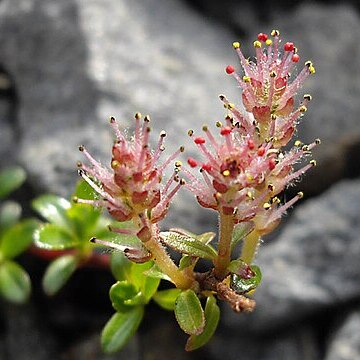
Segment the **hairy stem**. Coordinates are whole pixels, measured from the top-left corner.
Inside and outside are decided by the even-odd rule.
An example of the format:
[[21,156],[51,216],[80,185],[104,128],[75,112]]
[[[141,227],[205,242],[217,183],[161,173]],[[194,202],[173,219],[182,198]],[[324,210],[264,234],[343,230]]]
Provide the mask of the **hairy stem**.
[[193,277],[189,276],[179,269],[169,256],[162,244],[161,244],[157,235],[158,232],[153,230],[154,225],[152,225],[152,236],[148,241],[144,242],[145,247],[150,251],[156,264],[159,266],[160,270],[170,278],[177,288],[183,289],[196,288],[196,282]]
[[258,247],[260,242],[260,235],[255,228],[244,240],[244,241],[241,254],[241,259],[248,264],[251,264],[255,256]]
[[230,262],[231,258],[231,245],[232,235],[234,227],[234,222],[233,215],[227,215],[220,213],[219,221],[220,233],[220,237],[218,245],[218,255],[214,262],[215,268],[215,276],[220,279],[226,278],[227,273],[227,268]]

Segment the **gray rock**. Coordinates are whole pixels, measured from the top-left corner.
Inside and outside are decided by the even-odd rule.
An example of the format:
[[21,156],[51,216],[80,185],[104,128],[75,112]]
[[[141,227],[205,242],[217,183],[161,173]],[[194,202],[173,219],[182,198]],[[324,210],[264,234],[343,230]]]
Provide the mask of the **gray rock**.
[[[169,155],[187,140],[186,132],[189,126],[199,130],[204,122],[216,122],[225,112],[217,98],[218,93],[225,92],[230,95],[236,91],[233,81],[227,79],[223,69],[231,57],[236,58],[230,45],[233,39],[226,30],[193,13],[187,6],[176,0],[167,1],[153,0],[144,2],[140,1],[96,0],[92,1],[70,0],[5,0],[0,3],[0,62],[13,77],[21,100],[18,120],[21,133],[21,140],[18,156],[30,174],[30,180],[37,188],[69,196],[76,180],[76,161],[81,157],[76,146],[84,142],[95,155],[106,163],[110,158],[111,140],[113,136],[107,123],[110,115],[116,116],[124,126],[131,126],[134,112],[149,113],[154,120],[152,140],[156,140],[158,131],[164,128],[169,133],[167,144]],[[180,201],[177,216],[186,212],[186,201]],[[187,194],[180,199],[190,199]],[[196,150],[193,146],[189,154]]]
[[328,344],[327,353],[325,357],[326,360],[360,360],[360,311],[358,310],[347,315],[343,321],[341,325],[333,335],[329,345]]
[[0,345],[1,352],[0,357],[1,360],[10,360],[14,359],[21,360],[35,359],[37,360],[58,359],[57,352],[58,350],[56,341],[53,335],[44,325],[41,320],[41,315],[36,310],[34,306],[30,304],[21,307],[2,303],[1,307],[5,320],[5,324],[6,334],[1,336]]
[[63,360],[73,359],[80,360],[94,359],[99,360],[113,360],[125,358],[128,360],[140,360],[138,339],[137,336],[133,337],[127,345],[119,352],[115,354],[109,355],[104,354],[101,348],[100,343],[100,334],[94,334],[91,336],[87,336],[84,340],[80,342],[75,344],[61,354],[60,359]]
[[358,217],[360,210],[360,180],[354,181],[344,181],[336,185],[319,197],[311,200],[299,207],[293,212],[287,225],[277,240],[261,248],[255,262],[260,265],[263,273],[263,282],[255,294],[257,307],[253,314],[237,316],[226,308],[224,312],[226,324],[233,327],[243,328],[247,331],[263,332],[269,329],[288,326],[313,315],[321,309],[343,307],[346,303],[359,298],[360,294],[360,284],[358,277],[360,270],[360,245],[360,224]]
[[319,349],[314,333],[311,329],[302,327],[292,328],[288,332],[273,333],[262,336],[257,336],[240,334],[236,331],[228,332],[230,331],[219,332],[211,341],[207,347],[209,351],[208,359],[247,360],[315,360],[320,359]]

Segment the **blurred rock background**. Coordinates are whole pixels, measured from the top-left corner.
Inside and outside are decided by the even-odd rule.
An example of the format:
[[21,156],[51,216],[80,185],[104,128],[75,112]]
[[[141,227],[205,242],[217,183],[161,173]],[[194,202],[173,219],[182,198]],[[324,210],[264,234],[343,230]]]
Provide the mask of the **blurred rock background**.
[[[264,281],[256,295],[257,309],[254,314],[236,316],[224,305],[221,325],[213,341],[203,349],[187,355],[183,349],[186,338],[177,327],[172,315],[150,306],[140,332],[123,352],[112,356],[101,355],[97,334],[112,312],[106,293],[112,282],[111,276],[91,269],[78,273],[58,296],[48,299],[42,294],[39,283],[46,263],[25,256],[23,262],[32,276],[35,288],[31,304],[19,308],[1,302],[0,315],[0,359],[147,359],[221,359],[264,360],[293,359],[360,360],[360,121],[360,49],[357,42],[360,37],[359,1],[258,1],[254,3],[238,0],[28,0],[0,0],[0,167],[16,163],[22,165],[29,175],[27,185],[16,195],[26,208],[30,199],[44,191],[69,196],[76,181],[77,145],[84,143],[104,162],[108,161],[112,137],[108,124],[109,115],[115,115],[124,126],[131,126],[134,112],[149,113],[153,120],[153,141],[161,128],[169,133],[167,148],[169,153],[182,144],[189,145],[185,135],[188,128],[199,131],[203,123],[213,123],[224,116],[224,110],[216,95],[224,93],[235,102],[241,101],[234,82],[223,70],[228,63],[239,64],[230,44],[235,40],[241,40],[248,55],[253,53],[252,42],[257,33],[279,28],[284,39],[296,42],[303,60],[312,59],[318,72],[307,81],[301,93],[311,93],[314,99],[299,129],[299,138],[306,142],[320,136],[323,144],[314,152],[319,164],[296,188],[289,189],[288,194],[303,188],[306,197],[271,239],[266,239],[256,260],[264,272]],[[165,226],[187,226],[191,217],[194,232],[216,227],[216,220],[213,215],[194,206],[189,207],[190,195],[181,194]],[[187,145],[189,155],[196,149]]]

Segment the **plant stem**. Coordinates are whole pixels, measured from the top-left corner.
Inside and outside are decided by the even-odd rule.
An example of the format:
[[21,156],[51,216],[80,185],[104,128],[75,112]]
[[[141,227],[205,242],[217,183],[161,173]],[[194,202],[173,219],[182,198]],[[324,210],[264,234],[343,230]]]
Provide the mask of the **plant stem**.
[[248,264],[251,264],[258,248],[260,240],[260,235],[255,228],[244,240],[244,241],[241,254],[241,259]]
[[231,258],[231,245],[232,235],[234,227],[234,222],[233,215],[227,215],[220,213],[219,221],[220,233],[220,237],[218,245],[218,255],[214,262],[215,268],[215,276],[219,279],[223,279],[227,274],[227,268],[230,262]]
[[187,289],[196,287],[197,283],[194,278],[190,277],[178,268],[172,260],[159,240],[157,235],[157,231],[152,230],[152,235],[150,239],[144,243],[146,247],[151,253],[155,262],[163,273],[170,277],[170,278],[177,288],[183,289]]

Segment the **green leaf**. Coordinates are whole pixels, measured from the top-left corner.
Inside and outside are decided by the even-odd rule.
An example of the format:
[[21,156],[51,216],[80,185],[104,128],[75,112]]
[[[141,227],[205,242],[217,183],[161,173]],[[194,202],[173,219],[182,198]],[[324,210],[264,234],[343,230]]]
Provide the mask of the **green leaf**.
[[195,262],[192,260],[195,258],[189,255],[183,255],[180,260],[179,265],[179,270],[183,270],[188,267],[194,265]]
[[150,270],[154,265],[153,261],[149,261],[142,264],[133,264],[131,274],[132,283],[140,290],[148,302],[156,291],[158,287],[160,282],[160,278],[149,277],[146,273],[146,271]]
[[175,305],[175,313],[176,319],[179,324],[180,328],[186,333],[190,335],[198,335],[202,333],[205,325],[205,321],[204,312],[201,305],[200,301],[194,291],[189,289],[180,293],[176,300]]
[[73,236],[65,229],[56,225],[50,223],[43,225],[35,231],[34,236],[35,244],[40,248],[50,250],[61,250],[73,248],[81,244],[79,240]]
[[127,281],[119,281],[113,285],[110,289],[109,293],[112,305],[116,311],[121,312],[125,312],[129,310],[131,306],[138,305],[146,303],[144,297],[135,287],[135,286]]
[[[95,235],[94,230],[101,213],[99,209],[96,209],[92,206],[88,204],[73,204],[70,208],[66,210],[65,215],[68,220],[71,230],[80,240],[84,242],[88,242],[89,238]],[[104,230],[109,230],[105,228]]]
[[250,268],[253,274],[253,276],[248,278],[244,278],[236,274],[235,273],[231,274],[231,280],[230,285],[233,290],[237,293],[240,294],[244,294],[248,292],[257,288],[261,281],[262,275],[259,267],[255,265],[251,265]]
[[235,225],[232,235],[231,246],[231,251],[233,251],[233,250],[240,240],[241,240],[247,236],[254,228],[254,223],[250,221],[248,222],[242,222]]
[[60,257],[55,260],[48,266],[44,275],[42,283],[44,291],[47,295],[51,296],[57,293],[65,284],[77,268],[78,262],[77,258],[73,255],[65,255]]
[[49,222],[62,227],[68,228],[69,224],[67,217],[66,210],[71,207],[70,203],[66,199],[53,195],[43,195],[37,198],[32,201],[32,207],[45,219]]
[[5,258],[11,259],[17,256],[26,250],[31,244],[33,240],[33,234],[38,225],[37,221],[29,219],[30,220],[25,220],[17,224],[6,231],[3,235],[0,245],[0,251]]
[[220,314],[220,310],[217,304],[214,296],[209,296],[206,303],[205,310],[205,326],[203,332],[199,335],[191,335],[188,340],[185,347],[186,351],[192,351],[201,347],[207,343],[211,339],[214,334],[219,322]]
[[123,253],[118,251],[114,251],[111,255],[111,262],[110,264],[112,273],[116,280],[125,280],[129,279],[132,267],[132,263],[127,259]]
[[153,300],[160,306],[166,310],[174,311],[175,309],[175,302],[177,298],[181,292],[181,289],[173,288],[171,289],[157,291],[153,297]]
[[7,229],[14,225],[19,221],[21,214],[22,210],[20,205],[17,203],[13,201],[7,201],[1,206],[0,211],[0,233],[2,233]]
[[87,182],[83,180],[79,180],[76,185],[74,196],[78,197],[79,199],[94,200],[98,198],[98,196],[92,188]]
[[31,284],[29,276],[25,270],[20,266],[16,263],[12,261],[7,261],[2,263],[0,267],[0,293],[3,297],[9,301],[20,304],[24,303],[28,300],[31,290]]
[[144,312],[144,306],[132,307],[128,312],[122,313],[115,313],[107,323],[104,328],[101,335],[101,344],[104,352],[109,354],[120,350],[130,339],[134,335],[138,328],[142,320]]
[[211,232],[207,232],[199,235],[196,235],[196,239],[201,242],[207,245],[208,244],[215,238],[216,234],[217,233]]
[[174,228],[170,229],[170,232],[173,232],[193,238],[194,238],[205,244],[209,244],[214,238],[216,235],[216,233],[212,232],[208,232],[197,235],[187,230],[178,228]]
[[181,253],[189,254],[189,255],[212,260],[215,258],[217,254],[215,250],[209,245],[207,245],[196,239],[191,237],[174,232],[161,232],[160,235],[161,240],[167,245],[177,251]]
[[22,168],[18,167],[12,167],[4,170],[0,172],[0,199],[4,198],[22,185],[26,178],[26,174],[24,170]]
[[168,275],[164,274],[156,264],[154,264],[150,269],[143,272],[143,274],[149,277],[158,279],[162,279],[167,281],[172,282],[171,278]]

